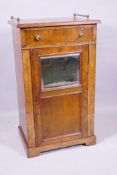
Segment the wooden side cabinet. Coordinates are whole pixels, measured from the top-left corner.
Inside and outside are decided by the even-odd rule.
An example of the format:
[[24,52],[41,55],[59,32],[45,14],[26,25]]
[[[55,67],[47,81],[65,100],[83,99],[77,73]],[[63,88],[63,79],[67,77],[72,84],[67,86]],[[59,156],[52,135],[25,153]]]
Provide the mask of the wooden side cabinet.
[[97,24],[101,21],[85,19],[82,20],[78,17],[74,16],[74,18],[68,19],[69,18],[61,19],[35,20],[22,20],[11,17],[13,18],[9,22],[12,26],[14,46],[16,71],[18,97],[19,115],[19,129],[28,157],[33,157],[44,151],[81,144],[91,145],[96,143],[96,139],[94,135],[94,107],[95,85],[95,75],[96,53],[96,34]]

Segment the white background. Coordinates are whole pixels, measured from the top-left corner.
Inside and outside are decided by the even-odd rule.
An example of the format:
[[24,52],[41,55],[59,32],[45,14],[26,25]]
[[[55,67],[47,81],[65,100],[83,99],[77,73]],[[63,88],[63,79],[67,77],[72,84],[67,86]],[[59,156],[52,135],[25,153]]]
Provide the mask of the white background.
[[[50,174],[56,174],[75,175],[79,174],[83,175],[87,173],[91,175],[96,174],[108,175],[113,174],[117,174],[116,162],[117,162],[117,86],[117,0],[8,0],[0,0],[0,173],[1,175],[30,174],[39,174],[43,175]],[[95,132],[97,136],[97,146],[86,147],[80,146],[60,150],[42,154],[43,155],[32,159],[26,159],[24,151],[17,132],[18,118],[17,98],[16,85],[15,70],[13,49],[11,28],[8,24],[8,19],[12,16],[23,18],[40,18],[71,17],[75,11],[84,14],[90,14],[90,18],[96,19],[100,19],[102,23],[98,25],[97,52],[97,65],[96,88],[96,103],[95,126]]]

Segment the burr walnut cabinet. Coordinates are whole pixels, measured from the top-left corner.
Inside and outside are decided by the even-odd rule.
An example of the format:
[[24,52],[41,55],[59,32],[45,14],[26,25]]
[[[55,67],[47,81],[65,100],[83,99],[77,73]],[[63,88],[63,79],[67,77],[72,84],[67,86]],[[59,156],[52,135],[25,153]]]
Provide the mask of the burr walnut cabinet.
[[72,19],[67,18],[59,19],[37,20],[21,20],[12,17],[9,22],[12,26],[14,46],[16,71],[17,87],[18,96],[19,118],[19,131],[27,153],[28,157],[32,157],[37,155],[42,152],[46,151],[80,144],[91,145],[96,143],[96,139],[94,133],[94,107],[95,85],[95,76],[96,54],[96,32],[98,20],[90,20],[86,15],[87,19],[81,19],[75,15]]

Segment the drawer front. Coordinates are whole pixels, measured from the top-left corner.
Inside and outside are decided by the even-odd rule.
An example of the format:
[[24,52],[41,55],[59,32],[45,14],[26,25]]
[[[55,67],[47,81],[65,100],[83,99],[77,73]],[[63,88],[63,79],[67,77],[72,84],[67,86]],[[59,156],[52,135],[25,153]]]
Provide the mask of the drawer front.
[[29,29],[25,29],[21,31],[21,38],[22,46],[23,48],[32,47],[45,47],[49,46],[64,45],[75,44],[80,43],[93,41],[93,27],[88,25],[86,26],[75,26],[63,27],[49,28],[45,28]]

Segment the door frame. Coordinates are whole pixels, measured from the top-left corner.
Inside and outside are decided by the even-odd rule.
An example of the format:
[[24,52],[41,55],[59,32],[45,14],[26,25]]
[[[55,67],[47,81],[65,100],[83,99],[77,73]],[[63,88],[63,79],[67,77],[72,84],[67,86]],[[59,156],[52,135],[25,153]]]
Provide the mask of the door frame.
[[[87,84],[88,78],[88,73],[87,75],[88,69],[88,45],[84,45],[86,46],[80,46],[76,49],[67,49],[71,51],[67,51],[63,49],[63,51],[62,52],[58,51],[54,52],[54,54],[51,50],[53,49],[51,47],[50,51],[52,52],[49,53],[43,53],[43,48],[41,54],[41,49],[32,49],[30,50],[31,66],[32,85],[33,95],[33,104],[34,113],[35,133],[36,138],[35,142],[36,146],[38,146],[44,144],[54,143],[59,142],[62,138],[65,142],[65,140],[70,140],[83,137],[86,137],[87,127],[86,129],[87,115],[87,105],[88,97],[87,88],[88,82]],[[62,94],[67,94],[68,92],[73,93],[73,91],[81,94],[81,134],[74,134],[52,138],[48,139],[44,141],[43,136],[43,127],[42,120],[40,112],[40,98],[44,98],[44,94],[46,98],[49,94],[50,96],[54,95],[58,95],[62,92],[64,93]],[[40,63],[40,59],[38,59],[42,56],[47,56],[65,54],[70,54],[72,53],[81,53],[81,58],[80,62],[81,66],[81,86],[72,88],[68,87],[69,88],[64,87],[57,90],[53,90],[53,92],[52,92],[49,90],[45,92],[42,91],[41,86],[41,71]],[[69,48],[69,47],[70,46],[66,47]]]

